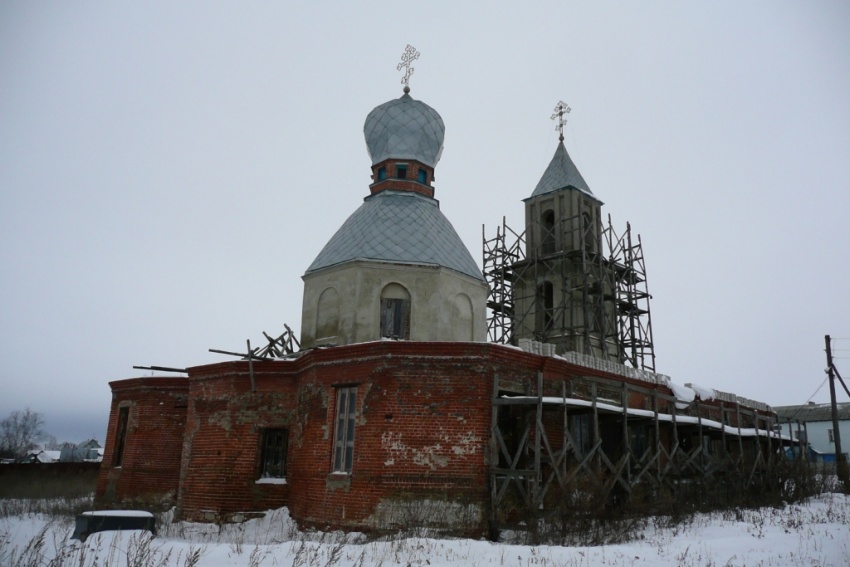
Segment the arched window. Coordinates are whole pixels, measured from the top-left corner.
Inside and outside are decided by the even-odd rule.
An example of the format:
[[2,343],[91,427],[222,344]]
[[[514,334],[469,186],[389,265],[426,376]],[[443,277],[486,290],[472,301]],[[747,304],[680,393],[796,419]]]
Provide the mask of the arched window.
[[410,318],[411,304],[409,292],[401,285],[393,283],[383,288],[381,293],[380,312],[380,329],[381,337],[405,340],[410,339]]
[[555,218],[554,211],[548,210],[543,213],[541,220],[541,236],[542,254],[549,254],[554,253],[556,249],[555,226]]
[[474,340],[473,317],[473,310],[472,303],[468,295],[459,292],[454,299],[455,314],[453,325],[455,328],[455,337],[459,340]]
[[326,288],[320,296],[317,307],[316,334],[317,339],[337,336],[339,324],[339,296],[337,291],[333,288]]

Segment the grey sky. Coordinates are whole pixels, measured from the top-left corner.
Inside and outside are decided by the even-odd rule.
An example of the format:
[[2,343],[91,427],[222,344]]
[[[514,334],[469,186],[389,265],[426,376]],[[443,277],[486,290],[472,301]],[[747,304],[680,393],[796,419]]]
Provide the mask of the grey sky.
[[[300,329],[301,275],[330,237],[368,192],[370,167],[361,129],[370,109],[402,93],[395,65],[408,42],[419,50],[410,93],[438,110],[446,123],[446,143],[434,185],[443,210],[480,263],[482,223],[491,232],[504,215],[516,229],[522,225],[523,206],[556,148],[557,134],[548,116],[560,98],[573,107],[565,133],[568,152],[618,228],[629,222],[642,235],[647,261],[658,369],[680,383],[692,382],[778,405],[805,402],[824,379],[823,334],[850,338],[848,219],[850,197],[850,4],[843,2],[579,3],[558,1],[526,3],[475,2],[383,3],[59,3],[5,2],[0,5],[0,417],[26,406],[45,414],[50,432],[69,441],[104,435],[112,380],[140,375],[131,365],[193,366],[222,360],[207,348],[240,349],[287,324]],[[842,356],[850,357],[850,340],[836,342]],[[838,368],[850,376],[850,359],[838,359]],[[828,400],[825,386],[814,399]]]

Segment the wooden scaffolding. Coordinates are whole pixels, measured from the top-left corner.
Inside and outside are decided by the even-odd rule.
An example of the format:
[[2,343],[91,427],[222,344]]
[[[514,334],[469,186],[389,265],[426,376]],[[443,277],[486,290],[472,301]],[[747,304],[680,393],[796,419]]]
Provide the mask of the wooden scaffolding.
[[774,429],[774,414],[726,400],[711,405],[696,400],[685,409],[676,409],[682,402],[649,383],[644,386],[625,381],[579,375],[556,383],[545,382],[541,371],[533,384],[500,384],[498,376],[494,377],[490,457],[491,525],[497,528],[519,517],[537,516],[579,506],[577,500],[593,495],[602,505],[631,500],[637,493],[643,498],[675,497],[685,483],[691,485],[713,479],[723,479],[724,485],[744,488],[754,484],[776,464],[783,443],[790,443]]
[[[563,219],[560,231],[579,244],[573,248],[560,250],[555,246],[554,227],[538,227],[543,240],[539,253],[527,256],[526,231],[518,232],[509,227],[504,218],[491,239],[482,227],[484,277],[488,285],[488,341],[516,345],[521,337],[559,345],[559,353],[574,349],[584,354],[617,361],[635,368],[655,371],[655,360],[645,262],[640,237],[633,239],[630,224],[621,235],[614,231],[610,216],[599,241],[592,228],[579,216]],[[559,283],[550,293],[535,284],[542,281]],[[570,344],[581,345],[576,349]]]

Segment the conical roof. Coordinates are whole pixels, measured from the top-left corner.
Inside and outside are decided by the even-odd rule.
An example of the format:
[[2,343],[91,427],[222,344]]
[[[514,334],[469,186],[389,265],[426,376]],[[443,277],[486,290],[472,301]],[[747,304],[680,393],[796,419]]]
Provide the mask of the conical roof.
[[373,166],[387,159],[406,159],[415,160],[434,168],[440,159],[443,147],[445,128],[442,118],[433,108],[405,93],[401,98],[391,100],[373,109],[367,117],[364,126],[364,133],[369,154]]
[[566,188],[573,188],[592,196],[593,194],[570,157],[562,141],[560,141],[553,157],[531,196],[534,197]]
[[482,273],[449,221],[441,212],[436,200],[410,192],[384,191],[366,198],[364,203],[350,216],[326,245],[307,270],[306,274],[343,263],[360,260],[389,262],[416,265],[445,267],[483,281]]

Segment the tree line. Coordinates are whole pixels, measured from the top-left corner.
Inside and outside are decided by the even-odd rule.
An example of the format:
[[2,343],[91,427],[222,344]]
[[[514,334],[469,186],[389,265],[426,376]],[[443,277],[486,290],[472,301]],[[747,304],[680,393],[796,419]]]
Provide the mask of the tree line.
[[55,437],[48,434],[44,429],[45,422],[41,413],[32,411],[29,407],[22,411],[16,410],[0,421],[0,458],[9,459],[18,459],[25,456],[32,451],[38,448],[39,444],[45,441],[56,441]]

